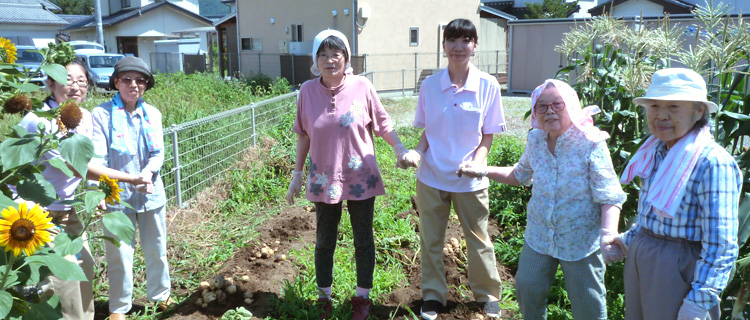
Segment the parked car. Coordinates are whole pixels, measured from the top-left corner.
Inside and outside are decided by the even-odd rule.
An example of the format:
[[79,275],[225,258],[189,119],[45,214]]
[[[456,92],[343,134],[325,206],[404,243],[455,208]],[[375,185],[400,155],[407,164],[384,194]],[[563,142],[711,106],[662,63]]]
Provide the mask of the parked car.
[[87,53],[85,54],[76,54],[76,56],[81,58],[88,67],[90,71],[90,78],[92,82],[96,84],[96,86],[100,88],[109,89],[109,81],[114,69],[115,64],[121,59],[124,58],[124,55],[111,53]]
[[[18,70],[21,71],[26,72],[28,76],[32,76],[34,72],[38,70],[45,57],[40,53],[36,47],[32,46],[22,46],[18,45],[20,46],[16,46],[17,52],[17,57],[16,64],[22,65],[24,70]],[[46,79],[46,75],[41,69],[37,75],[34,78],[30,79],[30,82],[39,84],[43,84]]]
[[70,41],[67,43],[72,46],[76,54],[97,53],[105,53],[105,48],[100,44],[95,42],[85,41]]

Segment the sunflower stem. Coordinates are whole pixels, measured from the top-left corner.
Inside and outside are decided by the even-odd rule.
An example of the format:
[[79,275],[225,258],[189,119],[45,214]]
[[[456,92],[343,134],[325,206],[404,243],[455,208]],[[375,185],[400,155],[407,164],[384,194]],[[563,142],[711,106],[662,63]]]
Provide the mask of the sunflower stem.
[[5,286],[9,277],[10,271],[11,273],[12,266],[15,262],[15,255],[11,253],[9,259],[8,257],[8,253],[7,251],[2,254],[5,254],[7,263],[6,265],[6,269],[3,275],[2,281],[0,284],[0,288],[5,289]]

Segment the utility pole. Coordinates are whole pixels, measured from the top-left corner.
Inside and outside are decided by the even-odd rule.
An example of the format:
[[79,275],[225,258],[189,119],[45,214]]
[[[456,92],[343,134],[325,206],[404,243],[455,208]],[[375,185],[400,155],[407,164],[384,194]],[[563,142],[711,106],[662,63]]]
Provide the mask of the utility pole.
[[102,18],[101,6],[100,1],[102,0],[94,0],[95,4],[95,14],[97,26],[97,42],[102,45],[104,45],[103,33]]

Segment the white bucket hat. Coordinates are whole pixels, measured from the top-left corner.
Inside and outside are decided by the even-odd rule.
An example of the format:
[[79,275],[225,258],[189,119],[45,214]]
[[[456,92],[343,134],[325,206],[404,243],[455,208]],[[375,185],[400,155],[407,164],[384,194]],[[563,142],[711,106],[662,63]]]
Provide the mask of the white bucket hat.
[[351,52],[348,41],[345,35],[337,30],[332,30],[331,29],[322,31],[316,35],[314,39],[313,44],[312,54],[313,64],[310,69],[312,73],[316,76],[320,76],[320,70],[317,65],[317,52],[322,42],[327,38],[331,36],[337,37],[342,40],[346,48],[347,62],[345,70],[345,74],[352,74],[353,70],[351,66]]
[[705,80],[696,72],[692,70],[683,68],[668,68],[657,71],[653,74],[652,81],[648,88],[644,97],[634,98],[633,103],[644,107],[649,105],[649,101],[655,100],[676,101],[691,101],[704,103],[707,107],[709,112],[713,113],[718,110],[718,106],[713,102],[707,100],[707,90]]

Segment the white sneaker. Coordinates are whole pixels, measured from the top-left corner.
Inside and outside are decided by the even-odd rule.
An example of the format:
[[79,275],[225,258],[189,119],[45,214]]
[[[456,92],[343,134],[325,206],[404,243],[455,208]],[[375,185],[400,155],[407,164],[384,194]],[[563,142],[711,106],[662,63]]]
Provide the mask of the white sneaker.
[[484,310],[488,317],[491,318],[500,318],[501,314],[501,309],[500,309],[498,301],[489,301],[491,302],[486,302],[484,306]]

